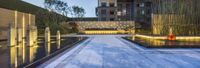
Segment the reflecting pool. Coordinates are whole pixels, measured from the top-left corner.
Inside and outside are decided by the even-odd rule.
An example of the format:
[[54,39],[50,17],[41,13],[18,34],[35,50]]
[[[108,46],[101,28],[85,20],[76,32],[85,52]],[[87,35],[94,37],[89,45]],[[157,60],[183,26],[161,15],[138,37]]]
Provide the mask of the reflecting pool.
[[149,39],[136,37],[133,39],[130,37],[128,38],[132,40],[133,40],[134,43],[136,43],[145,47],[154,48],[200,48],[200,40],[195,39],[191,39],[177,40],[172,41],[160,39]]
[[58,44],[55,37],[52,37],[51,39],[51,43],[46,43],[45,45],[44,40],[44,38],[39,36],[38,41],[34,46],[30,47],[25,44],[27,43],[20,43],[16,45],[18,46],[8,47],[7,41],[1,41],[0,44],[0,66],[1,66],[0,68],[18,68],[16,67],[20,68],[25,66],[36,61],[41,59],[42,58],[47,56],[63,48],[69,48],[73,46],[71,45],[70,45],[83,39],[83,37],[61,37],[61,42],[59,43]]

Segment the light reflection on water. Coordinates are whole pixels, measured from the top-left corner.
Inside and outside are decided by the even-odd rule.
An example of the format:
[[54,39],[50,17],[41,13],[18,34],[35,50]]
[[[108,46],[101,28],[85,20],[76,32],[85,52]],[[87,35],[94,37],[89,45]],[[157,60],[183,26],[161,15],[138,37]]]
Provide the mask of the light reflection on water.
[[187,40],[177,40],[173,41],[165,40],[155,39],[151,39],[137,38],[137,37],[133,40],[136,42],[144,46],[151,47],[200,47],[200,40],[195,40],[191,39]]
[[[20,43],[16,46],[10,47],[7,46],[7,42],[0,42],[0,45],[4,45],[1,47],[0,48],[0,61],[1,59],[0,63],[1,67],[0,68],[16,68],[16,67],[20,68],[31,63],[51,54],[52,53],[58,50],[59,50],[57,42],[55,38],[52,38],[51,42],[56,42],[56,43],[44,43],[44,39],[42,38],[38,38],[41,39],[37,42],[40,42],[31,47],[25,45],[26,43],[24,42]],[[69,46],[65,46],[71,44],[81,39],[78,37],[66,37],[64,38],[60,38],[62,39],[60,44],[59,46],[62,50],[63,47],[71,47]]]
[[17,45],[19,46],[12,47],[8,47],[10,52],[9,56],[10,58],[10,63],[11,61],[10,66],[11,68],[15,68],[23,64],[25,64],[33,62],[35,58],[36,52],[37,54],[37,49],[39,48],[37,44],[34,44],[36,45],[32,47],[28,47],[24,45],[21,43],[19,44]]

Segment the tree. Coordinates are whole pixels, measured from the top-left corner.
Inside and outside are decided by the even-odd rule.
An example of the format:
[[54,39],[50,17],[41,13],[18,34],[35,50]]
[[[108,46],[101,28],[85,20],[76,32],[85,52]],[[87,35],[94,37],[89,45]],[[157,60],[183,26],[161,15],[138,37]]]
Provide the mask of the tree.
[[80,17],[84,17],[85,13],[85,11],[82,7],[76,6],[72,6],[72,9],[74,16],[80,18]]
[[50,10],[48,11],[53,11],[59,13],[60,13],[65,16],[67,16],[67,14],[71,11],[69,6],[68,6],[67,2],[66,2],[59,0],[45,0],[45,4],[44,4],[46,9]]
[[[83,17],[85,13],[85,10],[82,7],[79,7],[79,6],[72,6],[72,7],[68,6],[67,2],[65,2],[61,0],[45,0],[44,6],[45,5],[45,8],[49,10],[49,15],[46,15],[45,17],[48,16],[49,18],[46,20],[48,22],[45,22],[45,24],[49,24],[47,26],[48,26],[53,29],[51,29],[52,32],[54,32],[59,29],[59,30],[64,30],[60,32],[77,32],[78,31],[76,23],[72,22],[72,23],[69,23],[66,25],[63,26],[63,25],[59,24],[60,22],[66,22],[66,20],[64,21],[63,18],[66,19],[65,17],[67,17],[68,16],[68,14],[71,14],[71,16],[75,16],[75,17]],[[63,16],[66,16],[62,18],[62,16],[60,17],[56,15],[54,15],[56,11],[56,13],[59,13],[62,14]],[[51,19],[55,21],[48,21],[48,19]],[[66,28],[66,26],[70,26],[71,28]],[[54,13],[52,14],[52,13]],[[64,31],[65,30],[65,31]]]
[[82,7],[76,6],[69,7],[67,3],[68,2],[65,2],[61,0],[45,0],[45,3],[44,4],[46,9],[50,10],[48,11],[53,11],[59,13],[61,13],[66,16],[67,16],[70,12],[71,16],[79,17],[83,17],[85,15],[85,11]]

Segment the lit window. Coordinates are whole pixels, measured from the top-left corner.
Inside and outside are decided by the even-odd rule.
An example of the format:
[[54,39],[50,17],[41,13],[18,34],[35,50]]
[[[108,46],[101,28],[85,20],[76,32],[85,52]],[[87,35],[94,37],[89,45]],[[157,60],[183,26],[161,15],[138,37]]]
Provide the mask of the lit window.
[[118,11],[117,14],[119,16],[121,16],[122,13],[120,12],[122,11]]
[[144,7],[144,3],[142,3],[141,2],[140,7]]
[[141,13],[143,16],[145,14],[144,10],[142,10]]
[[101,10],[101,14],[106,14],[106,10],[102,9],[104,10]]
[[116,5],[113,3],[108,4],[111,6],[109,7],[114,7]]

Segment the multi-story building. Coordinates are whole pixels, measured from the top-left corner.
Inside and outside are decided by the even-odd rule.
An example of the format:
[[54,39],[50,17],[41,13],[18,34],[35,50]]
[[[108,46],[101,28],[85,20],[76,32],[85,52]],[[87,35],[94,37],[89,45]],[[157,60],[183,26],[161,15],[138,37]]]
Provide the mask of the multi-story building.
[[152,28],[151,27],[152,22],[151,24],[152,19],[151,14],[152,16],[152,2],[149,0],[135,0],[134,4],[135,6],[135,14],[134,12],[135,16],[135,21],[140,23],[142,26],[142,27],[150,29],[148,28]]
[[134,0],[98,0],[98,7],[96,9],[96,13],[99,21],[119,21],[117,20],[122,21],[127,21],[134,20],[134,7],[133,3],[134,5]]
[[200,5],[200,0],[98,0],[98,5],[96,13],[99,21],[127,21],[134,20],[136,24],[140,24],[142,29],[151,31],[147,32],[156,35],[168,35],[170,32],[170,28],[174,34],[177,35],[200,35],[200,27],[199,21],[200,15],[200,10],[198,6]]

